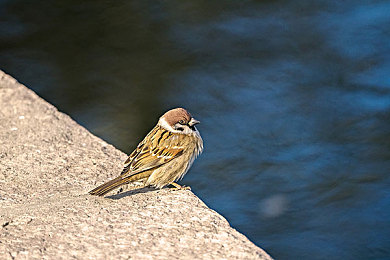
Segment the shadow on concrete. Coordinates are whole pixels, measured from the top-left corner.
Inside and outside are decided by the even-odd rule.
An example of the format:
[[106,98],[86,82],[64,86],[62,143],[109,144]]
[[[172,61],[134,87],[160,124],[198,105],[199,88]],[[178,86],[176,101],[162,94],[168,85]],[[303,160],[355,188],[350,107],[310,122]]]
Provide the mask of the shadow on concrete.
[[[143,187],[131,190],[124,192],[119,191],[120,193],[113,195],[107,196],[106,198],[117,200],[118,200],[125,197],[130,196],[141,193],[146,193],[151,191],[155,191],[160,190],[151,186],[145,186],[147,187]],[[169,189],[173,191],[176,190],[180,190],[182,189],[177,189],[176,187],[172,185],[168,185],[168,187],[163,188],[165,189]],[[183,190],[190,190],[192,189],[188,186],[183,186]]]
[[148,186],[146,187],[139,188],[132,190],[131,190],[121,193],[113,195],[107,196],[106,198],[117,200],[118,200],[125,197],[130,196],[141,193],[146,193],[148,192],[157,190],[158,189]]

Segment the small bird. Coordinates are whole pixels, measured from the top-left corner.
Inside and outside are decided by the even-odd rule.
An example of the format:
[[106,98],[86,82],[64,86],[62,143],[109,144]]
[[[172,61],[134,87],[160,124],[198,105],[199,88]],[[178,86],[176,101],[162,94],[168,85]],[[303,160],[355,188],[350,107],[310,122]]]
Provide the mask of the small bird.
[[146,179],[145,186],[151,185],[159,189],[171,184],[177,188],[183,188],[176,181],[181,179],[187,172],[195,160],[203,151],[203,141],[195,125],[201,123],[194,118],[183,107],[170,110],[160,117],[157,124],[146,136],[129,156],[125,163],[125,167],[119,176],[90,191],[89,194],[93,195],[102,196],[114,189],[122,185],[142,179]]

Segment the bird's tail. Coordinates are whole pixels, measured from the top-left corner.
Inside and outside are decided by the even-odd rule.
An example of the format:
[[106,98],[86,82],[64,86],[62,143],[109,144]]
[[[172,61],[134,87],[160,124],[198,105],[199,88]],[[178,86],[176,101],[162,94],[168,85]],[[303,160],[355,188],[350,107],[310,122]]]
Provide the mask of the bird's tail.
[[149,177],[150,173],[151,172],[142,172],[137,174],[126,177],[124,177],[120,176],[109,181],[105,183],[90,191],[89,190],[89,194],[98,196],[102,196],[114,189],[122,185],[135,181],[148,177]]

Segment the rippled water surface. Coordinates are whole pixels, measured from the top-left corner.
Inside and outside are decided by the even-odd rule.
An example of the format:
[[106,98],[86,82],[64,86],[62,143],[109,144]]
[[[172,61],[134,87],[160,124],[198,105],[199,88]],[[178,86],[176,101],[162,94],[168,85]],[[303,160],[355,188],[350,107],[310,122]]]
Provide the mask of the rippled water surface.
[[0,1],[0,68],[12,75],[97,135],[129,154],[155,123],[158,117],[170,107],[185,106],[203,123],[198,127],[205,141],[205,151],[182,182],[192,187],[193,191],[211,207],[226,217],[233,226],[278,259],[390,259],[390,1],[125,1]]

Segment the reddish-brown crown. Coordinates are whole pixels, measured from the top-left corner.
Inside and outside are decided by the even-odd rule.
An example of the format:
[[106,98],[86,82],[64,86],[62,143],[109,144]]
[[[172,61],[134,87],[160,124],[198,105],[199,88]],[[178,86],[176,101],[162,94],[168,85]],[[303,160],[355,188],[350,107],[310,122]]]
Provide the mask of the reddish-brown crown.
[[176,108],[168,111],[162,116],[169,125],[173,127],[174,125],[182,120],[183,124],[188,124],[190,121],[192,117],[190,113],[183,108]]

